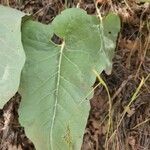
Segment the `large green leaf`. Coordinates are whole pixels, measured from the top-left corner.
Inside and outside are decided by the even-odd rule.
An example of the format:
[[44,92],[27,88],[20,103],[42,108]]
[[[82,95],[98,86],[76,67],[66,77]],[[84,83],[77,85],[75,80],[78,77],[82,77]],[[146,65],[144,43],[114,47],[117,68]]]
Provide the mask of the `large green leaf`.
[[[22,101],[20,109],[20,119],[21,123],[25,128],[28,137],[32,140],[35,145],[37,150],[68,150],[70,149],[79,150],[81,145],[89,111],[89,103],[88,99],[93,95],[92,86],[95,80],[95,76],[92,70],[95,69],[101,71],[105,69],[111,62],[107,52],[105,53],[104,49],[108,52],[108,46],[105,48],[101,46],[102,40],[100,35],[99,22],[96,17],[87,15],[85,11],[75,8],[68,9],[54,19],[52,25],[45,25],[31,21],[26,21],[22,28],[22,39],[27,58],[25,66],[22,75],[20,90],[22,97]],[[111,14],[111,18],[115,23],[115,27],[108,28],[114,35],[113,39],[106,38],[103,40],[108,40],[115,46],[116,39],[120,28],[120,22],[117,16]],[[63,43],[61,46],[53,43],[51,39],[54,33],[63,39]],[[104,24],[108,21],[106,17]],[[106,26],[106,32],[107,30],[107,24]]]
[[2,108],[5,103],[17,92],[19,86],[20,78],[21,71],[25,61],[25,56],[21,41],[21,20],[24,15],[24,13],[18,11],[7,7],[1,6],[0,7],[0,108]]

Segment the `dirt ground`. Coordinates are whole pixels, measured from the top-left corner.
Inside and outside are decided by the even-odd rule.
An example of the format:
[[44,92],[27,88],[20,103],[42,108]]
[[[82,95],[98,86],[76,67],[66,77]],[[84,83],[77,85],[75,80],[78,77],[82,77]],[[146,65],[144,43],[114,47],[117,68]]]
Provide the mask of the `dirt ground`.
[[[108,99],[108,95],[105,88],[101,85],[96,88],[93,98],[90,100],[91,108],[83,140],[82,150],[150,150],[150,76],[150,3],[146,2],[142,2],[138,0],[68,0],[68,2],[64,0],[25,0],[21,1],[13,0],[0,0],[0,4],[7,5],[20,10],[32,14],[35,19],[43,23],[47,24],[51,22],[57,14],[67,7],[79,7],[87,11],[87,14],[96,15],[97,11],[95,7],[96,3],[102,15],[106,15],[110,10],[120,15],[122,23],[121,31],[118,37],[117,46],[115,52],[115,56],[113,60],[113,66],[112,73],[108,76],[104,71],[101,75],[108,87],[111,97],[111,107]],[[0,112],[0,150],[35,150],[33,143],[25,136],[24,128],[19,124],[17,111],[21,98],[18,92],[4,107]],[[112,116],[108,125],[108,116]],[[98,85],[98,81],[96,81],[94,85]],[[108,126],[110,127],[108,131]]]

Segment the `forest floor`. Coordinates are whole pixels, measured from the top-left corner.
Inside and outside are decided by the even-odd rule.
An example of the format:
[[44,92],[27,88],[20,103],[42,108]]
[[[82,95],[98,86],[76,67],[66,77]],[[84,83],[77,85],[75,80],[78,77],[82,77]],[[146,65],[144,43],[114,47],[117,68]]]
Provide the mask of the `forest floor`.
[[[32,14],[35,19],[42,23],[47,24],[51,22],[57,14],[61,13],[61,11],[68,7],[79,7],[87,11],[88,14],[97,15],[96,5],[103,16],[107,14],[110,10],[116,13],[120,16],[122,22],[120,34],[119,34],[113,62],[112,74],[108,75],[104,72],[101,75],[105,82],[110,92],[112,104],[111,115],[110,130],[107,134],[109,105],[108,100],[108,95],[105,88],[101,85],[96,88],[93,97],[90,101],[91,107],[83,140],[82,150],[150,150],[150,76],[150,3],[138,0],[70,0],[66,1],[60,0],[26,0],[22,1],[12,0],[0,0],[0,4],[7,5],[25,12]],[[17,93],[4,107],[0,112],[0,150],[35,150],[33,143],[25,136],[24,129],[19,123],[17,110],[21,99],[20,95]],[[94,84],[98,84],[97,80]],[[8,113],[9,115],[9,121],[8,118]]]

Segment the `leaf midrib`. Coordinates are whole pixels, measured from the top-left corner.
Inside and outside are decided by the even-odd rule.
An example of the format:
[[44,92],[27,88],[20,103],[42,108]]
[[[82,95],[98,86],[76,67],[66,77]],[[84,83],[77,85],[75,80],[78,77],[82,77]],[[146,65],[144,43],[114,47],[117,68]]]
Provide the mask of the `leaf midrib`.
[[50,146],[51,150],[53,150],[53,130],[55,119],[56,114],[57,110],[58,99],[59,87],[61,75],[61,71],[60,73],[61,69],[61,67],[63,52],[65,44],[64,40],[61,46],[59,58],[58,65],[57,81],[56,88],[55,97],[55,101],[53,113],[51,126],[50,131]]

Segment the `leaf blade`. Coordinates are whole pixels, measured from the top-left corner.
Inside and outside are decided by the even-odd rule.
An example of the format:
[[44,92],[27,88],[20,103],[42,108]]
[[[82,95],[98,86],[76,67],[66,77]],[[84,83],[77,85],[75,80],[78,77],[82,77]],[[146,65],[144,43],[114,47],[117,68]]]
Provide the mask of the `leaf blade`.
[[[100,47],[100,39],[97,27],[95,21],[82,10],[78,9],[69,9],[55,19],[52,25],[47,26],[42,24],[30,21],[23,25],[23,43],[25,51],[26,51],[27,59],[21,82],[20,91],[23,98],[20,109],[21,122],[26,128],[27,134],[33,141],[37,149],[48,149],[53,150],[66,149],[80,149],[81,144],[90,106],[88,102],[85,98],[90,98],[94,92],[91,92],[95,77],[92,71],[95,68],[99,68],[100,72],[106,67],[105,58],[101,58],[105,64],[99,67],[98,60],[100,55],[97,55]],[[55,32],[56,33],[63,38],[64,42],[61,47],[54,44],[49,40]],[[74,27],[77,21],[76,18],[80,17],[80,13],[83,15],[79,19],[80,21],[82,17],[83,22],[82,27],[77,27],[74,31]],[[60,19],[61,15],[64,16],[70,14],[71,17],[64,17],[68,20]],[[64,27],[60,30],[55,26],[60,24]],[[66,22],[71,22],[67,28]],[[70,18],[75,19],[75,21],[71,21]],[[64,28],[64,32],[60,31]],[[89,92],[91,96],[87,96]],[[66,29],[69,29],[66,33]],[[32,115],[28,115],[31,113],[32,111]]]
[[0,52],[0,108],[2,108],[5,103],[17,92],[19,86],[21,70],[22,70],[25,60],[25,56],[21,41],[21,31],[20,33],[21,27],[21,20],[24,15],[24,13],[22,13],[16,10],[6,7],[0,5]]

